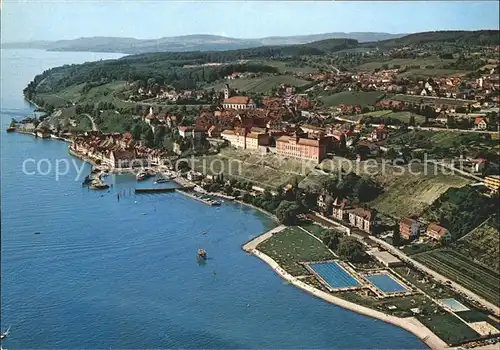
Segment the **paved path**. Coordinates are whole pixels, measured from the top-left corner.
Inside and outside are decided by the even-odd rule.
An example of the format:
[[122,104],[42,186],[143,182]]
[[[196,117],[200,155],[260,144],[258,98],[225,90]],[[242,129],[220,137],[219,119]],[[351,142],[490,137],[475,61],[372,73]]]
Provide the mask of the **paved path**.
[[283,225],[281,225],[269,231],[262,234],[250,241],[244,244],[242,248],[246,251],[250,252],[255,249],[258,245],[259,244],[263,242],[269,238],[274,234],[279,232],[285,229],[287,227]]
[[92,129],[93,131],[97,131],[99,130],[92,116],[86,113],[84,114],[82,115],[84,115],[90,120],[92,125]]
[[414,266],[420,270],[432,276],[434,279],[443,283],[450,280],[452,288],[464,294],[468,297],[472,299],[481,304],[492,311],[496,316],[500,316],[500,309],[495,305],[487,301],[481,297],[466,288],[455,282],[445,277],[433,270],[413,259],[398,249],[384,241],[377,238],[373,236],[368,237],[381,245],[390,252],[398,257],[402,260],[412,264]]

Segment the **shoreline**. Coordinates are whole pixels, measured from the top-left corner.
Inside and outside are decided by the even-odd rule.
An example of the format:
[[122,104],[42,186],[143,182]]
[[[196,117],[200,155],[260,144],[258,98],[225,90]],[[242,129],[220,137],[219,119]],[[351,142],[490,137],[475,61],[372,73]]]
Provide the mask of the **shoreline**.
[[276,273],[283,279],[292,284],[297,288],[325,301],[364,316],[368,316],[401,328],[411,333],[432,349],[448,349],[450,347],[427,327],[421,323],[414,317],[402,318],[394,316],[353,303],[317,289],[303,282],[290,274],[280,267],[278,263],[270,257],[257,249],[257,245],[269,238],[286,227],[281,225],[256,237],[242,245],[243,250],[255,256],[267,264]]

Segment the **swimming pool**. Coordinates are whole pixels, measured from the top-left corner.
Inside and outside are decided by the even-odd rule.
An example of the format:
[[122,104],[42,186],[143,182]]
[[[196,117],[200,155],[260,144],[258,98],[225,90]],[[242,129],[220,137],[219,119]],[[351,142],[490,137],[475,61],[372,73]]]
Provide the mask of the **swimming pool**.
[[361,285],[347,270],[345,270],[342,266],[335,262],[328,262],[324,263],[315,263],[309,265],[312,270],[317,274],[333,289],[345,288],[352,287],[356,287]]
[[407,288],[394,279],[390,274],[386,273],[380,273],[367,276],[366,275],[366,279],[372,283],[376,287],[380,290],[385,293],[390,293],[403,292],[408,291]]
[[455,299],[453,298],[450,298],[446,299],[441,299],[440,301],[454,311],[454,312],[469,311],[470,309],[465,306]]

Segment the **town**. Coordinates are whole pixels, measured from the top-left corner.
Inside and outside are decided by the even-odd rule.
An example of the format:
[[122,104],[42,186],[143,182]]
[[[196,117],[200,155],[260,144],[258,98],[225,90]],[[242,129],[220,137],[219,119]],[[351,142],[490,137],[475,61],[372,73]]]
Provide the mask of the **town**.
[[[63,87],[56,96],[43,88],[50,71],[35,78],[24,93],[44,113],[13,121],[7,131],[27,132],[41,138],[58,138],[70,141],[69,152],[107,171],[139,171],[149,167],[160,171],[168,163],[168,170],[204,195],[220,196],[256,207],[273,216],[281,225],[266,236],[247,243],[243,248],[264,260],[270,257],[284,270],[280,274],[300,288],[343,300],[391,316],[388,321],[411,329],[398,319],[411,319],[431,330],[428,341],[437,347],[452,346],[472,347],[500,341],[498,234],[498,202],[500,186],[499,141],[500,73],[498,69],[499,45],[442,46],[436,40],[436,46],[404,44],[385,49],[367,47],[363,52],[341,51],[318,56],[294,55],[284,58],[237,59],[229,63],[207,62],[181,67],[192,77],[178,84],[154,77],[145,79],[85,82],[77,96],[74,87]],[[332,268],[342,275],[341,282],[332,277]],[[305,250],[295,249],[297,241],[309,246]],[[205,79],[195,82],[196,71]],[[95,100],[96,93],[102,93],[102,100]]]

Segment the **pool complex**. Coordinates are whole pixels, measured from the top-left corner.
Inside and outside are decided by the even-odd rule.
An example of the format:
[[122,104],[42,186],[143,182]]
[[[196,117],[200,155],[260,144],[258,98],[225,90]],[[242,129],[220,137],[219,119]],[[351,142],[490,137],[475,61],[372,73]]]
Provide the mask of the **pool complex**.
[[333,289],[356,287],[360,286],[360,283],[355,279],[353,275],[336,262],[328,262],[324,263],[313,263],[309,265],[312,270],[318,275]]
[[406,292],[409,290],[393,278],[390,274],[386,273],[378,273],[366,277],[367,280],[380,290],[385,293],[389,293]]

